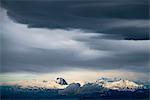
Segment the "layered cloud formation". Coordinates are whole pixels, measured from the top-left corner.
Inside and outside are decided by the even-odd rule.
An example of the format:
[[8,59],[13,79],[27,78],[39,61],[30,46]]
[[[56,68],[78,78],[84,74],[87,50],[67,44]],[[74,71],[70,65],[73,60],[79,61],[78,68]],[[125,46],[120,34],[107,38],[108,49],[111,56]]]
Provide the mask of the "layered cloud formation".
[[112,2],[109,0],[104,1],[102,0],[89,1],[81,0],[76,1],[72,0],[67,0],[34,1],[18,1],[2,0],[2,5],[3,9],[1,10],[2,26],[1,36],[2,49],[1,47],[2,65],[1,70],[3,73],[8,72],[35,72],[46,73],[51,72],[71,70],[75,68],[98,70],[105,70],[103,69],[113,70],[117,69],[134,71],[143,73],[148,72],[149,66],[149,45],[148,20],[149,22],[148,13],[148,5],[146,0],[141,1],[139,0],[131,0],[131,2],[127,0],[122,2],[116,0]]
[[148,8],[149,10],[148,1],[149,0],[121,0],[123,1],[117,0],[84,0],[49,0],[43,1],[39,0],[37,1],[31,0],[25,1],[12,0],[14,1],[6,0],[2,0],[2,6],[7,9],[8,13],[9,16],[14,20],[20,23],[27,24],[29,28],[30,27],[47,28],[53,28],[66,29],[70,28],[83,29],[106,34],[108,35],[107,38],[127,39],[142,40],[149,39],[148,25],[149,13]]

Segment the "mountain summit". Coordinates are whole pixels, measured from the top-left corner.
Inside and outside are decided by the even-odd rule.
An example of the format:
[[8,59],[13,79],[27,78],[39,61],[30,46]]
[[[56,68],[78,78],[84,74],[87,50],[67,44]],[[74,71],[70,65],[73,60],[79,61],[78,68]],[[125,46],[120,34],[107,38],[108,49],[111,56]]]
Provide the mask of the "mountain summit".
[[143,87],[143,85],[141,85],[129,80],[124,80],[120,79],[120,80],[115,79],[113,80],[114,79],[105,78],[101,78],[99,79],[95,82],[103,87],[110,89],[117,90],[122,90],[120,91],[125,90],[133,90],[134,91],[135,90]]
[[143,87],[143,85],[138,84],[132,81],[126,80],[118,80],[120,81],[116,81],[109,83],[105,84],[105,87],[110,89],[121,90],[133,90],[138,89]]
[[57,78],[56,80],[56,84],[57,83],[61,85],[68,85],[68,83],[64,80],[66,79],[61,78]]

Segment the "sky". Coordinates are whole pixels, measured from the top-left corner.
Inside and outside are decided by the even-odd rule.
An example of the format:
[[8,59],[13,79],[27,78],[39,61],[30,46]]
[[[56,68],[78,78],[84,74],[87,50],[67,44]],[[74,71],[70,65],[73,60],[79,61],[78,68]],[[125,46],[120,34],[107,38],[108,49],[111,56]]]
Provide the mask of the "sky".
[[71,81],[80,80],[88,81],[92,81],[100,77],[116,77],[128,79],[148,81],[149,69],[150,68],[149,51],[150,47],[149,46],[149,13],[148,0],[20,0],[1,0],[0,12],[1,26],[0,38],[1,44],[0,52],[1,60],[1,73],[0,75],[1,81],[14,81],[24,79],[54,79],[57,77],[61,76]]

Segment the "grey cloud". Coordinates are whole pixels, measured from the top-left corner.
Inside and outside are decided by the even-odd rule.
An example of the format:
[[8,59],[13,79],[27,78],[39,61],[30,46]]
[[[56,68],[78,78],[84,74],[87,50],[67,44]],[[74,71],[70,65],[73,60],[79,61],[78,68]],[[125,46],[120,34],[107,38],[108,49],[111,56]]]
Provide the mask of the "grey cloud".
[[147,72],[149,68],[148,66],[149,58],[149,54],[148,50],[147,52],[142,51],[140,52],[131,52],[126,50],[126,54],[125,51],[122,51],[123,53],[116,53],[119,52],[117,49],[114,55],[110,55],[107,57],[100,58],[87,60],[79,59],[76,58],[76,54],[72,54],[72,52],[71,51],[53,50],[44,50],[32,48],[27,52],[21,52],[3,51],[2,62],[3,67],[2,68],[2,72],[16,72],[20,71],[35,72],[52,72],[66,70],[71,70],[74,68],[83,68],[95,70],[110,69],[108,70],[115,69],[126,69],[134,71]]
[[[116,0],[112,0],[114,1],[108,0],[77,0],[78,1],[72,0],[61,0],[37,1],[32,0],[30,1],[17,1],[19,0],[14,1],[6,0],[7,1],[2,0],[2,7],[6,8],[8,12],[8,15],[14,20],[20,23],[27,24],[29,28],[30,27],[35,27],[48,28],[52,29],[53,28],[59,28],[63,29],[74,28],[82,29],[92,31],[94,32],[107,34],[107,38],[132,40],[130,39],[139,40],[148,40],[149,38],[148,24],[147,21],[149,20],[148,11],[149,7],[148,4],[148,0],[120,0],[122,1]],[[123,25],[112,27],[109,26],[117,23],[115,22],[119,22],[121,20],[125,21],[120,23],[125,23],[128,25]],[[132,23],[128,23],[129,21],[133,22],[138,21],[141,26],[139,27],[134,26]],[[141,20],[144,20],[144,23],[140,23]],[[115,34],[116,36],[114,37],[111,36]]]
[[[2,53],[1,55],[2,57],[1,72],[20,72],[24,71],[29,72],[39,72],[43,73],[48,72],[54,72],[58,71],[71,70],[75,68],[98,70],[109,69],[107,70],[118,69],[143,72],[148,72],[149,66],[149,50],[148,46],[149,42],[147,16],[143,14],[142,10],[147,8],[146,0],[143,2],[139,1],[135,3],[136,0],[132,0],[130,3],[126,1],[122,3],[117,0],[113,3],[109,0],[107,2],[101,1],[86,1],[82,0],[74,1],[63,0],[59,1],[25,1],[17,1],[11,2],[2,0],[2,6],[7,10],[7,14],[8,15],[2,13],[3,17],[3,27],[1,40],[2,48],[0,49]],[[131,6],[132,4],[136,15],[129,14],[132,12],[125,11],[128,16],[124,16],[121,11],[117,12],[113,9],[118,9],[118,5],[121,9],[126,9],[126,7],[132,8]],[[107,8],[109,9],[104,9],[103,13],[97,14],[92,11],[96,9],[95,7],[101,8]],[[108,15],[104,13],[111,9],[115,12],[112,13],[120,13],[117,15]],[[137,11],[134,9],[139,9],[142,7],[139,17]],[[15,22],[7,19],[7,15]],[[86,9],[92,12],[87,13]],[[81,12],[77,11],[81,8]],[[94,8],[90,7],[94,6]],[[99,12],[99,8],[97,11]],[[138,41],[134,41],[134,39]]]
[[[79,35],[80,39],[74,40],[80,43],[80,42],[85,44],[84,45],[78,44],[79,45],[70,44],[71,47],[66,46],[66,44],[62,44],[62,45],[56,48],[55,47],[55,46],[50,45],[46,45],[44,44],[49,44],[49,42],[44,42],[36,44],[30,44],[35,41],[37,43],[34,38],[39,34],[37,33],[44,32],[41,36],[45,38],[49,37],[46,33],[45,29],[43,29],[44,31],[37,29],[33,31],[35,29],[29,29],[25,27],[20,28],[20,30],[24,30],[25,31],[20,31],[18,30],[19,33],[17,34],[12,31],[5,30],[6,33],[2,35],[2,72],[18,72],[22,71],[31,72],[51,72],[67,70],[71,70],[75,68],[83,68],[95,70],[110,69],[108,70],[115,69],[129,69],[127,70],[146,72],[148,71],[149,53],[148,45],[149,41],[148,40],[142,41],[117,40],[101,39],[99,39],[102,35],[95,35],[95,37],[91,37],[89,33],[81,33],[80,34],[84,34],[82,39],[82,35],[81,35],[77,34],[77,37]],[[57,45],[58,43],[63,40],[58,40],[56,36],[55,35],[59,34],[57,35],[61,36],[59,31],[59,33],[54,31],[56,33],[49,36],[53,36],[53,40],[48,40],[51,42],[56,42]],[[12,29],[18,29],[20,25],[18,23],[16,28],[15,26],[16,24],[11,25],[11,23],[6,24],[12,26]],[[72,34],[76,36],[76,33],[80,33],[78,31],[74,32],[73,30],[69,30],[69,34],[74,33]],[[89,54],[91,50],[94,54],[99,56],[94,57],[93,58],[91,54]],[[28,35],[30,36],[29,37],[25,36],[29,33],[33,33]],[[74,51],[74,49],[77,49],[78,47],[78,51]],[[87,51],[86,49],[91,49],[87,53]],[[80,52],[86,52],[84,55]],[[85,48],[79,47],[81,46],[85,46]],[[63,46],[67,48],[66,49],[62,48]],[[46,46],[41,46],[41,44],[45,45]],[[50,29],[49,32],[53,32]],[[99,55],[101,53],[104,55]],[[92,59],[87,59],[89,57]],[[67,34],[63,34],[63,36],[65,35]],[[87,34],[87,38],[85,34]],[[31,42],[28,40],[32,40]],[[34,33],[37,32],[36,34]],[[13,36],[16,35],[18,36]],[[22,41],[19,40],[21,39]]]

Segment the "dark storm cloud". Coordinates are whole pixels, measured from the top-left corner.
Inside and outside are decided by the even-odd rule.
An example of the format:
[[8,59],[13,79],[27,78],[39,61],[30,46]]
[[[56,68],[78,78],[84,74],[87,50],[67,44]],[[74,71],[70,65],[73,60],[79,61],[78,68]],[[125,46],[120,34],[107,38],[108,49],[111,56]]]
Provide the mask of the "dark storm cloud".
[[[55,28],[59,28],[63,29],[74,28],[83,29],[95,32],[101,33],[108,34],[106,38],[120,39],[133,40],[131,39],[138,40],[145,40],[149,39],[148,23],[149,15],[148,16],[149,12],[148,0],[94,0],[47,0],[43,1],[39,0],[25,0],[21,1],[17,0],[2,0],[2,7],[6,8],[8,12],[7,12],[10,17],[14,20],[20,23],[27,24],[29,28],[30,27],[36,27]],[[116,23],[117,22],[121,22],[117,24],[119,25],[118,26],[112,27],[110,26]],[[128,22],[132,22],[124,26],[122,24],[126,23]],[[111,37],[114,33],[116,36]],[[131,24],[135,22],[136,20],[136,24]],[[140,24],[140,26],[139,27],[135,26],[138,25]]]
[[2,27],[1,40],[2,48],[0,48],[2,61],[1,68],[1,72],[42,72],[40,73],[71,70],[75,68],[98,70],[106,69],[110,70],[117,69],[134,71],[138,71],[143,73],[149,71],[149,50],[148,46],[149,42],[148,21],[148,5],[147,0],[80,0],[44,0],[46,1],[38,0],[2,0],[1,6],[6,9],[1,11],[2,23],[3,23]]

